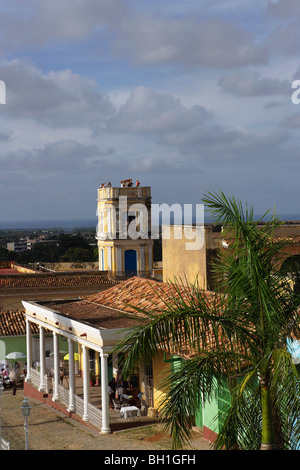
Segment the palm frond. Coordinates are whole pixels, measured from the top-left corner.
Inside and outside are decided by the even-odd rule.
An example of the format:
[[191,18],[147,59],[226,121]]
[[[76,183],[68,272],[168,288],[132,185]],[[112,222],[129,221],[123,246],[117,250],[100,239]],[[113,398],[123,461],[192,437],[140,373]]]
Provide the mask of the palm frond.
[[300,448],[299,435],[300,437],[300,376],[295,364],[293,362],[291,353],[284,349],[278,349],[273,352],[273,371],[270,383],[270,388],[273,399],[273,405],[277,415],[280,417],[281,425],[281,431],[284,448],[295,449]]
[[191,420],[201,403],[202,399],[207,400],[212,397],[217,383],[219,375],[216,373],[215,362],[215,357],[209,354],[207,354],[200,359],[196,357],[186,361],[183,360],[178,370],[171,375],[167,376],[161,383],[161,387],[166,396],[160,402],[159,408],[162,418],[162,422],[165,430],[170,432],[172,436],[172,447],[178,449],[185,443],[189,442],[191,434]]
[[259,449],[261,440],[261,413],[259,384],[257,378],[257,370],[252,370],[247,373],[231,391],[231,399],[227,409],[222,410],[217,417],[221,424],[221,428],[215,442],[215,448],[218,450],[222,449],[231,450],[255,450]]
[[213,216],[224,225],[224,234],[231,242],[229,251],[214,262],[213,269],[220,286],[219,292],[205,292],[196,284],[182,283],[177,280],[168,283],[168,290],[163,286],[154,293],[161,301],[158,309],[153,301],[153,310],[132,307],[145,318],[146,324],[132,329],[117,346],[115,352],[123,352],[125,357],[124,367],[128,372],[136,367],[140,360],[155,358],[163,351],[185,358],[179,370],[165,379],[162,385],[166,394],[160,408],[165,426],[171,430],[174,447],[178,447],[190,438],[190,419],[202,400],[208,400],[229,377],[244,374],[235,387],[230,390],[231,402],[218,416],[221,426],[215,448],[242,449],[259,449],[264,429],[264,401],[261,397],[261,382],[270,388],[272,418],[278,446],[282,448],[295,448],[300,432],[300,396],[299,377],[286,349],[287,338],[300,337],[300,323],[297,311],[300,304],[300,296],[295,294],[291,286],[278,270],[278,266],[281,262],[284,244],[274,239],[275,231],[282,223],[274,214],[266,220],[267,212],[258,220],[254,220],[253,206],[244,208],[234,197],[228,198],[222,192],[218,194],[209,193],[203,199]]

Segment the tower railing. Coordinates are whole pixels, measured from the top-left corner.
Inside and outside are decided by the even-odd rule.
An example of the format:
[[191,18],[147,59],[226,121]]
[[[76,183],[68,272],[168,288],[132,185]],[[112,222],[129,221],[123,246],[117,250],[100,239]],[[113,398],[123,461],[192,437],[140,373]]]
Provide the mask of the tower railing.
[[117,200],[121,196],[128,196],[129,200],[131,198],[136,199],[134,198],[140,199],[151,198],[151,187],[145,186],[140,186],[136,187],[132,186],[133,187],[107,187],[98,189],[98,202],[104,200]]

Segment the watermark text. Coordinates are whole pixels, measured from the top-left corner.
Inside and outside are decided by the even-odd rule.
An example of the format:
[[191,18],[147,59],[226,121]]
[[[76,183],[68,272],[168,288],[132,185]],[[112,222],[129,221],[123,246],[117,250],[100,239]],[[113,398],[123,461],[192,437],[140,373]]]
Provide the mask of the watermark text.
[[6,104],[6,86],[4,81],[0,80],[0,104]]
[[204,243],[204,204],[184,204],[183,207],[179,204],[174,204],[170,206],[167,204],[152,204],[149,208],[145,204],[137,203],[128,206],[128,201],[126,196],[121,196],[117,205],[107,202],[102,206],[97,209],[98,222],[97,229],[97,239],[130,239],[134,240],[141,239],[159,239],[160,235],[165,239],[185,239],[185,250],[198,250],[202,248]]

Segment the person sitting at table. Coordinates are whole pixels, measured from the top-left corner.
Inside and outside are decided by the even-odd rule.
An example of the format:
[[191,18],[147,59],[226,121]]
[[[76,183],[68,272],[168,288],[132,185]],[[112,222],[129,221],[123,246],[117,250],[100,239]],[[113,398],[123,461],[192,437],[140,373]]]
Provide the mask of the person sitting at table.
[[115,400],[116,385],[115,378],[112,378],[112,379],[109,383],[108,387],[109,401],[110,408],[112,409],[114,408],[113,403],[114,398]]
[[120,398],[124,392],[123,384],[122,382],[118,382],[117,387],[117,394],[119,400]]

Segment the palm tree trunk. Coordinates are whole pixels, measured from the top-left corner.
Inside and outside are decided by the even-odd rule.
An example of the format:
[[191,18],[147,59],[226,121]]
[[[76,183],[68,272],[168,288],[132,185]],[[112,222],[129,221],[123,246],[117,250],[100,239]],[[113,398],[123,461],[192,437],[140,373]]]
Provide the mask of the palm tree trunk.
[[270,392],[268,386],[262,382],[261,389],[262,416],[262,435],[261,450],[273,450],[276,448],[274,427],[272,417],[272,409],[271,405]]

